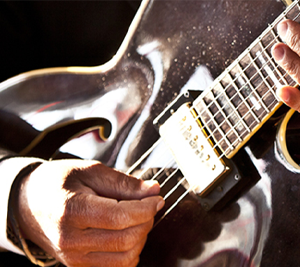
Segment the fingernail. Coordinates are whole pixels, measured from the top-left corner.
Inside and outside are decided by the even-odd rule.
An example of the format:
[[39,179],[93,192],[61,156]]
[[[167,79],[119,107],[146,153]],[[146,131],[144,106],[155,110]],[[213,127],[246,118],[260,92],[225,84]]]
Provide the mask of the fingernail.
[[287,102],[290,100],[290,95],[288,91],[289,90],[283,90],[285,89],[282,88],[278,89],[276,93],[277,93],[277,95],[282,101],[286,103]]
[[153,180],[146,180],[148,181],[144,181],[141,185],[141,190],[146,191],[147,191],[155,185],[158,184],[157,181]]
[[280,46],[277,46],[273,48],[272,51],[273,56],[276,61],[281,61],[283,59],[285,52],[284,48]]
[[164,200],[160,200],[158,203],[156,208],[157,212],[162,209],[165,204],[165,201]]
[[277,27],[277,29],[278,33],[283,41],[285,40],[286,34],[288,30],[288,23],[286,21],[282,21],[284,22],[279,23]]

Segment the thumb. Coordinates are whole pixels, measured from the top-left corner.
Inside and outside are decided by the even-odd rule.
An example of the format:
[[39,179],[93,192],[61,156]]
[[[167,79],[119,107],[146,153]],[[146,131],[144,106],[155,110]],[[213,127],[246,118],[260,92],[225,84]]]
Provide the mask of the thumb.
[[290,107],[300,112],[300,92],[298,88],[288,86],[284,86],[284,87],[278,89],[277,92],[276,91],[278,97],[286,104]]
[[88,171],[90,175],[86,176],[82,175],[80,179],[84,179],[84,183],[92,189],[99,195],[105,197],[112,198],[120,200],[125,200],[140,199],[154,195],[158,195],[160,191],[160,187],[157,181],[144,181],[128,175],[108,167],[100,163],[90,166]]

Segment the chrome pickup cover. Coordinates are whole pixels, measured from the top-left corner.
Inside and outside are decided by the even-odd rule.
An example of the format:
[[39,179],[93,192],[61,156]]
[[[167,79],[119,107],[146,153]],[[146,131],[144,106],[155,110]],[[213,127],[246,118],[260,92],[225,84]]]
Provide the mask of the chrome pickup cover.
[[159,132],[163,140],[170,150],[178,166],[189,184],[189,185],[194,192],[201,195],[208,191],[224,171],[226,171],[226,167],[220,158],[197,121],[189,107],[188,104],[184,104],[166,120],[164,124],[159,127]]

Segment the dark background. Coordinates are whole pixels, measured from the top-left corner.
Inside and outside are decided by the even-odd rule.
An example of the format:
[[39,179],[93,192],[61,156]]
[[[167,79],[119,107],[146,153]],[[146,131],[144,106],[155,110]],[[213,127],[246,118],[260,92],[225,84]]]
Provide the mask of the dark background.
[[0,82],[8,78],[23,72],[39,68],[63,66],[95,66],[100,65],[108,61],[116,53],[140,4],[140,1],[124,1],[0,1],[0,59],[1,61]]
[[[0,60],[1,64],[0,73],[0,82],[13,76],[29,70],[51,67],[66,66],[96,66],[104,63],[111,59],[119,47],[138,8],[140,3],[139,1],[127,1],[122,1],[0,1]],[[0,253],[0,267],[15,267],[19,266],[26,267],[34,267],[25,257],[10,253]]]

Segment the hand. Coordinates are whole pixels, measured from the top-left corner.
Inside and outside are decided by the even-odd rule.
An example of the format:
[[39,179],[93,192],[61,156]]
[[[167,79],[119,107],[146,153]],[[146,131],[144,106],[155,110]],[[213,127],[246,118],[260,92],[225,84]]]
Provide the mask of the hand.
[[[274,58],[281,67],[285,69],[290,76],[292,76],[300,85],[300,26],[298,23],[291,20],[284,20],[278,24],[277,29],[279,34],[281,38],[286,44],[280,43],[274,45],[272,49],[272,53]],[[296,88],[289,86],[285,86],[278,89],[277,92],[278,97],[289,106],[294,109],[300,112],[300,91]]]
[[147,235],[153,226],[153,218],[159,209],[163,208],[164,202],[158,194],[160,189],[157,182],[145,182],[113,170],[96,161],[72,160],[58,160],[56,161],[45,162],[41,165],[22,181],[18,202],[18,209],[17,219],[25,236],[67,266],[106,266],[136,266],[139,260],[139,256],[146,241]]

